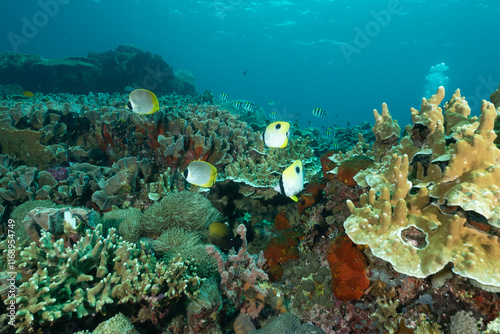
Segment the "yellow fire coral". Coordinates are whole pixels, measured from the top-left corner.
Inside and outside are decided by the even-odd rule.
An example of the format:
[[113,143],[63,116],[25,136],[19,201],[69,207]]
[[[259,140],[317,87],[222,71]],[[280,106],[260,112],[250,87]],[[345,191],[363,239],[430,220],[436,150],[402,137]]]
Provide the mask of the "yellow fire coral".
[[[347,202],[352,215],[344,222],[345,230],[354,242],[369,245],[374,255],[391,263],[396,271],[416,277],[426,277],[439,271],[450,262],[454,264],[453,271],[462,276],[471,278],[485,285],[500,286],[500,267],[496,264],[500,258],[500,240],[497,236],[480,231],[468,223],[468,215],[472,211],[493,226],[500,227],[500,150],[493,144],[496,137],[493,129],[497,112],[491,103],[483,102],[480,118],[468,118],[470,109],[458,90],[445,108],[445,118],[438,106],[445,95],[442,86],[430,100],[423,100],[421,111],[412,110],[414,125],[411,134],[402,139],[400,145],[394,148],[392,157],[383,157],[374,166],[355,177],[359,184],[371,187],[369,194],[361,196],[361,208],[356,208],[352,202]],[[426,134],[422,138],[414,134],[417,127],[419,134]],[[451,205],[455,210],[455,214],[449,214]]]

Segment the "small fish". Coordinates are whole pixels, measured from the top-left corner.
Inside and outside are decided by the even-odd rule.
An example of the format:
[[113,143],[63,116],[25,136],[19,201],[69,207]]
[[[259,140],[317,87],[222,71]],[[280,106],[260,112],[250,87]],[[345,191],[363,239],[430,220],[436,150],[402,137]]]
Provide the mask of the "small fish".
[[27,97],[34,97],[34,93],[30,91],[25,91],[21,94]]
[[272,99],[267,103],[271,106],[278,104],[279,103],[275,101],[277,100]]
[[334,134],[334,132],[333,128],[329,127],[328,127],[325,132],[324,135],[327,138],[332,138]]
[[221,93],[219,96],[219,98],[223,101],[228,101],[229,99],[228,95],[225,93]]
[[236,101],[233,103],[233,107],[236,109],[240,110],[242,107],[242,102],[240,101]]
[[326,116],[326,112],[323,109],[319,108],[315,108],[311,111],[314,116],[319,117],[324,117]]
[[279,183],[273,189],[277,191],[284,195],[289,197],[297,203],[298,199],[295,195],[304,189],[303,185],[304,183],[304,172],[302,163],[300,160],[296,160],[295,162],[284,170],[279,180]]
[[272,119],[278,119],[279,117],[277,113],[275,112],[270,112],[269,114],[269,118]]
[[129,101],[127,104],[127,108],[132,111],[139,114],[151,114],[159,110],[159,103],[157,98],[154,93],[148,90],[142,89],[136,89],[129,94]]
[[123,89],[127,92],[131,92],[135,90],[134,86],[131,86],[129,85],[127,86]]
[[243,76],[245,76],[247,74],[248,70],[246,70],[243,72]]
[[209,188],[216,182],[217,174],[217,170],[214,166],[207,162],[203,161],[192,161],[183,173],[184,178],[190,183],[197,186],[205,188]]
[[349,121],[348,123],[347,121],[347,126],[350,127],[351,126]]
[[265,145],[269,147],[274,147],[283,148],[287,146],[288,142],[290,123],[281,121],[277,121],[272,123],[267,126],[265,131],[262,137]]
[[250,102],[244,102],[242,106],[243,110],[248,111],[246,112],[251,112],[255,109],[256,105],[254,103]]
[[227,225],[221,222],[213,222],[209,224],[207,231],[203,233],[209,243],[211,243],[223,249],[229,249],[233,247],[234,242],[233,237],[234,239],[234,234],[231,228]]

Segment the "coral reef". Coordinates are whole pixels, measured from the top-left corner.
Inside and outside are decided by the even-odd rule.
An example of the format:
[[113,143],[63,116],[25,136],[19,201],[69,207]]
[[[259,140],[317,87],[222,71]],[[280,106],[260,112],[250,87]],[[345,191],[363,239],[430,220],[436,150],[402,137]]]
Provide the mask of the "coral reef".
[[[423,102],[419,110],[411,108],[412,122],[403,132],[385,104],[374,113],[375,125],[365,123],[344,129],[335,125],[322,138],[320,129],[292,127],[289,145],[285,148],[266,148],[261,138],[267,122],[265,110],[253,103],[250,113],[231,101],[217,101],[208,90],[200,97],[163,94],[173,91],[196,95],[194,79],[187,71],[174,72],[157,57],[125,45],[114,51],[57,61],[22,55],[1,57],[10,61],[85,73],[86,83],[99,87],[92,74],[97,60],[109,60],[110,75],[122,80],[122,73],[130,73],[126,85],[142,85],[133,78],[138,63],[170,74],[154,91],[159,95],[160,111],[150,115],[139,115],[124,108],[128,97],[122,93],[54,94],[24,94],[19,85],[0,86],[0,129],[2,133],[0,163],[0,212],[3,216],[0,244],[2,314],[16,302],[16,328],[0,327],[19,332],[62,331],[69,322],[75,331],[112,332],[219,333],[227,332],[362,333],[421,333],[497,331],[500,311],[500,273],[497,263],[500,256],[500,190],[499,109],[484,101],[479,117],[471,117],[471,109],[459,90],[443,105],[444,88]],[[304,188],[297,203],[273,190],[284,168],[299,158],[306,172]],[[209,162],[219,171],[214,186],[203,190],[188,183],[181,175],[189,163],[198,160]],[[207,228],[213,221],[222,227],[224,243],[217,241]],[[19,289],[17,296],[7,296],[12,280]],[[156,77],[150,73],[145,82],[154,86]],[[491,98],[498,108],[498,90]],[[54,85],[70,79],[59,78]],[[17,268],[9,273],[8,264]]]

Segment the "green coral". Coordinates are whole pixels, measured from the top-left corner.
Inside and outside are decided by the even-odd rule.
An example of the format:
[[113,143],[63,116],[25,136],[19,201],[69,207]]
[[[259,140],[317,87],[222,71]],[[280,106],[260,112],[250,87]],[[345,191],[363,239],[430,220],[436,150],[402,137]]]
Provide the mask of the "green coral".
[[217,263],[216,259],[205,251],[205,245],[200,242],[200,234],[183,228],[173,227],[162,233],[160,237],[153,241],[153,245],[156,252],[165,253],[166,258],[172,258],[178,254],[185,259],[191,259],[192,264],[198,268],[198,274],[203,277],[211,277],[218,274]]
[[87,330],[83,331],[76,332],[75,334],[137,334],[139,333],[134,327],[129,319],[121,313],[119,313],[108,320],[101,323],[91,332]]
[[37,200],[35,201],[27,201],[20,205],[15,208],[12,212],[10,216],[16,223],[14,226],[15,235],[23,241],[26,240],[30,240],[28,235],[24,227],[23,221],[31,210],[38,207],[51,208],[55,208],[59,206],[50,200]]
[[[21,250],[17,265],[19,269],[32,267],[37,269],[31,278],[19,286],[19,291],[15,300],[18,306],[16,320],[17,333],[36,325],[48,325],[59,319],[71,317],[74,313],[79,318],[95,313],[104,313],[108,304],[135,304],[145,301],[149,304],[148,300],[155,296],[164,295],[161,299],[161,307],[181,297],[196,298],[202,281],[191,269],[190,261],[183,261],[179,255],[168,263],[157,261],[154,255],[149,255],[141,248],[118,237],[114,228],[110,229],[107,237],[103,237],[102,225],[98,225],[94,231],[89,231],[71,248],[65,248],[62,240],[51,243],[51,233],[42,233],[39,246],[34,242]],[[0,249],[7,250],[2,242]],[[10,302],[11,298],[7,298],[6,303]]]
[[151,236],[152,235],[160,236],[162,232],[174,227],[184,228],[191,231],[202,231],[206,229],[210,223],[219,220],[221,217],[220,213],[214,208],[208,199],[201,195],[187,191],[175,193],[170,193],[163,198],[160,202],[156,203],[147,210],[142,217],[140,225],[142,230],[143,235]]
[[135,208],[129,208],[124,210],[120,209],[116,209],[105,213],[102,218],[102,224],[106,227],[113,227],[117,228],[119,235],[123,237],[126,241],[135,243],[139,240],[140,222],[142,215],[141,211]]

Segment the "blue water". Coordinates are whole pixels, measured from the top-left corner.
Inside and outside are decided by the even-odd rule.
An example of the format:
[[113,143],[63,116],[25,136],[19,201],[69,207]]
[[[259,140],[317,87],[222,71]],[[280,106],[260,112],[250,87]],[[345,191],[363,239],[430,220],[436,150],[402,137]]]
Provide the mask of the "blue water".
[[[195,76],[199,92],[209,89],[216,95],[224,91],[230,97],[250,100],[261,105],[269,112],[274,108],[266,104],[271,98],[279,101],[275,112],[289,118],[298,113],[302,125],[322,126],[356,124],[362,121],[373,122],[372,109],[381,109],[382,102],[387,102],[392,115],[404,126],[410,122],[410,107],[420,108],[430,67],[443,62],[449,67],[445,74],[448,78],[447,99],[459,87],[473,108],[473,114],[478,114],[480,100],[487,98],[500,82],[498,23],[500,4],[498,0],[405,1],[369,0],[248,1],[244,0],[190,1],[186,0],[156,1],[103,0],[99,1],[49,0],[45,1],[22,1],[3,3],[0,13],[1,27],[0,52],[11,51],[39,54],[46,58],[57,58],[69,56],[86,56],[88,51],[100,52],[115,48],[120,44],[131,44],[161,55],[175,70],[187,69]],[[309,113],[315,107],[323,108],[328,114],[325,119],[316,118]],[[27,22],[35,24],[36,31],[22,31]],[[15,42],[15,36],[24,38],[22,42]]]

